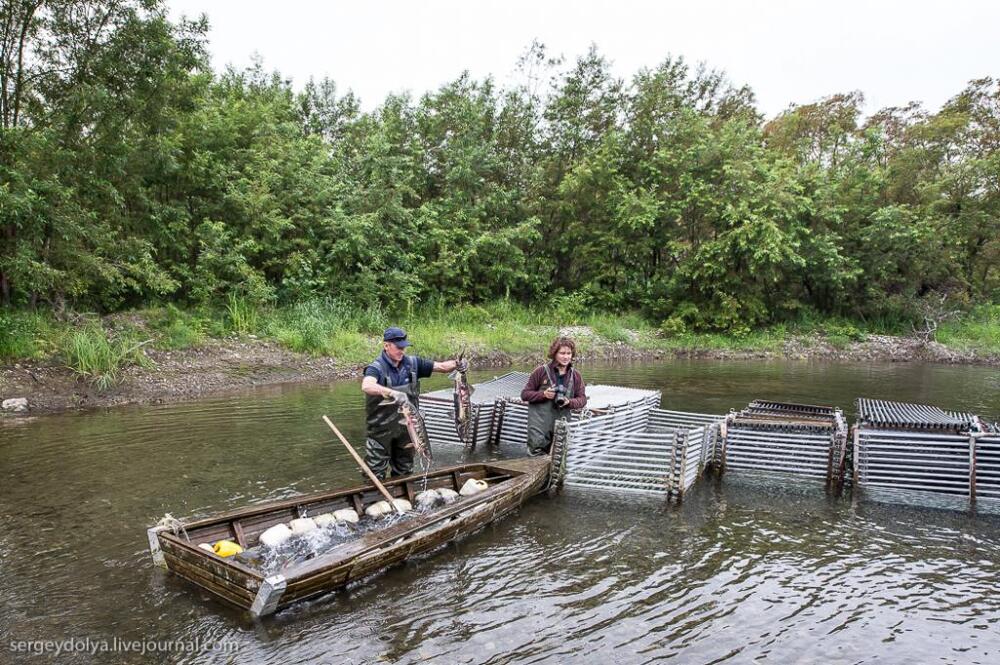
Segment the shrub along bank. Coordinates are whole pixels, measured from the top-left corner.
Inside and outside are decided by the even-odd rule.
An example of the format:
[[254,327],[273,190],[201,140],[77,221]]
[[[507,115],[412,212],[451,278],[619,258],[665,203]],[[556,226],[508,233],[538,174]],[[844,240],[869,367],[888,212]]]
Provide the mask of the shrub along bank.
[[337,301],[312,300],[285,307],[263,307],[232,297],[224,307],[183,309],[171,305],[106,316],[76,314],[57,318],[50,314],[26,311],[0,312],[0,359],[5,364],[23,363],[62,367],[101,391],[122,382],[125,368],[138,367],[156,373],[156,353],[193,351],[236,339],[245,344],[270,344],[291,352],[333,359],[340,368],[351,368],[367,363],[379,350],[381,331],[390,324],[405,325],[420,354],[443,358],[463,350],[481,363],[502,364],[520,358],[539,358],[553,337],[564,332],[577,338],[583,358],[630,358],[648,356],[788,356],[793,357],[926,359],[965,362],[993,362],[1000,354],[1000,306],[982,307],[957,320],[944,323],[936,330],[937,341],[919,340],[910,328],[884,321],[855,322],[832,318],[808,318],[738,334],[700,333],[672,327],[670,320],[657,327],[637,314],[615,315],[576,310],[567,302],[558,302],[547,308],[530,308],[504,299],[482,306],[453,306],[440,302],[392,315],[378,308],[359,308]]

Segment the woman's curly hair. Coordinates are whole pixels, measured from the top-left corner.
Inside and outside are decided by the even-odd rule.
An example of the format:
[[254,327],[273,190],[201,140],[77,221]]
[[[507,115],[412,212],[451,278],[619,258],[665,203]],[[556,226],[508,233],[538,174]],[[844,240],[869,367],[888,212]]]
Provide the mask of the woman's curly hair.
[[576,352],[576,347],[575,343],[571,338],[563,336],[559,336],[551,344],[548,351],[548,358],[554,361],[556,355],[561,348],[567,347],[571,350],[573,358],[575,358]]

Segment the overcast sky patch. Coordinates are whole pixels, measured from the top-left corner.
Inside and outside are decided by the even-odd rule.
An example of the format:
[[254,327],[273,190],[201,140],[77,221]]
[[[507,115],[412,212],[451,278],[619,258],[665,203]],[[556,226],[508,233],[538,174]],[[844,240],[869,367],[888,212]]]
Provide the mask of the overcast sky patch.
[[846,0],[821,2],[704,0],[699,2],[546,2],[542,0],[395,2],[212,1],[168,0],[173,18],[207,13],[211,24],[210,47],[215,68],[248,66],[257,53],[268,69],[276,69],[300,86],[311,77],[333,79],[341,90],[352,89],[370,110],[392,92],[410,91],[416,96],[440,86],[468,70],[478,79],[491,75],[502,85],[514,84],[516,60],[536,38],[553,54],[575,59],[593,43],[612,63],[615,74],[628,78],[643,67],[653,68],[670,54],[726,71],[733,84],[750,84],[764,113],[771,117],[794,103],[806,103],[834,93],[862,90],[868,112],[917,100],[934,111],[975,77],[1000,76],[1000,3],[957,0],[949,2]]

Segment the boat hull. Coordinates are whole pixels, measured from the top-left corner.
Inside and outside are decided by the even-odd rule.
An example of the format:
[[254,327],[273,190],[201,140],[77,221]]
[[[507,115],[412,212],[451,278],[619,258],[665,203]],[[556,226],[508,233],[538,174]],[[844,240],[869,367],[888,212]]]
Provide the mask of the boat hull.
[[[231,558],[223,558],[198,547],[196,543],[230,539],[247,548],[256,545],[259,534],[271,526],[299,517],[351,507],[363,515],[364,507],[383,499],[374,487],[368,486],[301,496],[200,519],[149,528],[150,549],[155,563],[212,593],[215,597],[259,617],[272,613],[301,600],[331,591],[471,533],[517,509],[526,500],[545,488],[550,466],[548,458],[529,458],[448,467],[428,473],[427,487],[459,490],[469,478],[486,479],[491,486],[481,493],[358,538],[270,577]],[[384,484],[391,495],[411,501],[424,485],[423,474],[397,478]]]

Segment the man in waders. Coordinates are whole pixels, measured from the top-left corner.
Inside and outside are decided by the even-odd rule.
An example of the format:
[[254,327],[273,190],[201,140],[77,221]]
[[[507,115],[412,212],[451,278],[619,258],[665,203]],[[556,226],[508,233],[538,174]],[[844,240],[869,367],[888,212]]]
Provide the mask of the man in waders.
[[584,382],[580,373],[572,367],[572,361],[575,356],[575,343],[569,337],[557,337],[550,346],[548,354],[551,362],[540,366],[532,372],[520,397],[529,404],[528,423],[528,453],[533,456],[548,454],[551,447],[555,422],[569,417],[571,410],[585,408],[587,401]]
[[383,480],[391,467],[393,476],[412,474],[415,450],[405,427],[400,421],[399,406],[408,400],[417,408],[420,388],[419,379],[429,377],[432,372],[451,372],[457,368],[464,372],[467,367],[465,361],[450,360],[438,362],[414,356],[407,356],[405,349],[411,345],[403,328],[391,327],[384,331],[382,352],[365,370],[361,388],[366,396],[366,440],[365,461],[376,476]]

